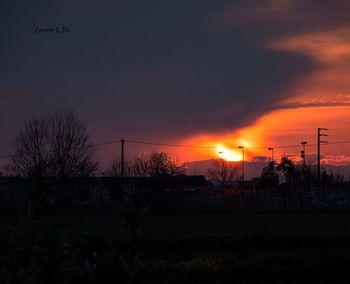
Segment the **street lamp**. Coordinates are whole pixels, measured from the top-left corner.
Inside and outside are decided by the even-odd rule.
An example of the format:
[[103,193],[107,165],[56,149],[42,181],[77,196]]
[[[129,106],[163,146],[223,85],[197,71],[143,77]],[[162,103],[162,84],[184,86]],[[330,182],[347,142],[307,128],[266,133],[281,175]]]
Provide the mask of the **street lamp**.
[[275,161],[274,160],[274,148],[273,147],[269,147],[268,150],[271,151],[271,162]]
[[303,148],[302,149],[301,153],[301,157],[303,160],[303,168],[305,168],[305,146],[307,143],[307,141],[302,141],[301,144]]
[[218,152],[221,158],[221,175],[220,179],[221,178],[222,193],[223,197],[225,193],[225,189],[224,185],[225,181],[224,168],[224,161],[223,154],[224,152],[222,151],[220,151]]
[[221,159],[221,163],[222,169],[224,165],[224,161],[223,154],[224,152],[223,151],[219,151],[218,153]]
[[240,146],[237,148],[242,149],[242,181],[244,181],[244,146]]

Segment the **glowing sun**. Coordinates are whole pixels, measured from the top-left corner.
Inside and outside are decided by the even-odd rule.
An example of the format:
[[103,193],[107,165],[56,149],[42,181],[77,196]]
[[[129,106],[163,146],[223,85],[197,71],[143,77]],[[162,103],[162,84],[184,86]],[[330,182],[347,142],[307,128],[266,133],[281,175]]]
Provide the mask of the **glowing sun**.
[[219,157],[227,161],[241,161],[242,159],[242,154],[240,151],[228,148],[220,144],[218,145],[217,146],[217,153]]

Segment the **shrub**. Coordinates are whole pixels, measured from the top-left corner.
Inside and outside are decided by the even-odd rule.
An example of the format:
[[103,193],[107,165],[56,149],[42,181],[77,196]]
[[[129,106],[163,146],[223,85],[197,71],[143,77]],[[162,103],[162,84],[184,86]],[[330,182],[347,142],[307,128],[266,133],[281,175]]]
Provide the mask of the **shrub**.
[[224,271],[224,265],[221,260],[217,258],[205,257],[198,257],[188,261],[183,264],[182,269],[184,280],[190,281],[195,279],[197,281],[211,282],[212,284],[213,279],[218,279],[220,276],[220,272]]

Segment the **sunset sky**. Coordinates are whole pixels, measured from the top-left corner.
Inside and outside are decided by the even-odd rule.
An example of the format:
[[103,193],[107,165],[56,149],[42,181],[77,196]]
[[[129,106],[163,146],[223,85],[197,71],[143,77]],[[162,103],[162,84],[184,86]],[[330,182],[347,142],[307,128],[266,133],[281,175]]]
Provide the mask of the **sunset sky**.
[[[32,1],[3,0],[0,4],[0,75],[0,124],[2,131],[0,143],[0,154],[10,154],[10,142],[27,119],[58,109],[74,109],[86,123],[94,143],[123,139],[200,147],[176,147],[127,143],[127,156],[146,155],[155,149],[168,152],[179,162],[214,158],[222,151],[227,159],[240,159],[241,151],[237,147],[241,145],[246,147],[246,156],[249,160],[272,156],[267,147],[274,147],[274,154],[277,159],[281,154],[296,155],[300,153],[300,141],[308,141],[306,150],[310,163],[315,160],[318,127],[328,128],[326,140],[333,143],[350,140],[350,16],[350,2],[337,0],[324,1],[268,0],[264,1],[184,0],[173,1],[157,0],[124,0],[94,1],[90,0]],[[328,144],[322,147],[323,162],[340,165],[350,163],[350,143]],[[113,144],[99,149],[99,159],[104,162],[119,155],[119,144]],[[62,27],[68,27],[70,33],[35,32],[39,29]]]

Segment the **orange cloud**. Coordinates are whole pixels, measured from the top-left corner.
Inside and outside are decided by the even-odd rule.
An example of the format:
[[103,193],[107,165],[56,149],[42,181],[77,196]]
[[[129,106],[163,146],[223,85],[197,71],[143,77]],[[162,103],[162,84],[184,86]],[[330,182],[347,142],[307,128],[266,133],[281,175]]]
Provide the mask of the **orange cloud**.
[[[261,2],[257,1],[252,5],[244,5],[239,8],[221,10],[218,18],[221,23],[228,25],[244,24],[256,26],[260,23],[268,27],[277,23],[287,30],[287,34],[283,34],[276,26],[274,32],[268,31],[267,37],[262,44],[263,48],[278,52],[286,52],[305,55],[312,60],[317,68],[285,87],[280,94],[281,100],[271,107],[272,111],[265,113],[248,127],[227,133],[210,136],[212,141],[230,141],[237,146],[239,139],[247,139],[251,143],[250,158],[254,155],[268,155],[265,147],[276,147],[275,155],[285,154],[298,155],[300,142],[306,140],[310,143],[307,147],[310,154],[315,154],[317,147],[309,145],[316,143],[317,127],[327,127],[331,129],[328,140],[335,141],[350,139],[350,129],[345,129],[350,123],[350,82],[347,77],[350,72],[350,24],[343,19],[344,9],[348,5],[343,1],[336,1],[332,3],[339,9],[334,11],[326,5],[320,7],[291,0],[282,1],[273,0]],[[332,144],[322,146],[322,150],[325,154],[345,157],[350,154],[348,144]],[[326,29],[321,30],[318,25],[320,15],[327,22]],[[283,148],[276,148],[283,145],[294,145],[297,147]],[[324,158],[324,162],[329,161],[335,163],[339,160]],[[201,137],[188,139],[201,143]],[[315,15],[308,16],[305,11],[313,11]],[[292,25],[306,29],[294,29]],[[348,162],[348,159],[342,158],[342,161]],[[341,20],[337,21],[337,15]]]
[[[306,148],[307,155],[315,155],[317,150],[317,127],[326,127],[330,129],[327,133],[330,136],[325,138],[330,142],[342,141],[350,139],[350,126],[347,130],[346,126],[350,124],[350,106],[333,106],[331,107],[301,107],[290,109],[283,109],[272,111],[262,116],[251,126],[230,133],[212,134],[201,135],[184,140],[182,143],[189,145],[199,145],[209,148],[191,149],[186,155],[186,160],[197,160],[221,157],[218,152],[222,151],[228,160],[240,160],[241,153],[237,146],[241,145],[245,146],[246,160],[250,160],[257,156],[265,156],[270,157],[271,153],[268,148],[273,147],[275,158],[278,159],[280,155],[289,155],[298,161],[301,148],[301,141],[308,141]],[[343,144],[336,144],[322,145],[321,152],[326,155],[350,155],[350,144],[345,143]],[[217,144],[221,147],[216,148]]]
[[[307,73],[301,71],[302,76],[290,82],[285,82],[285,86],[279,90],[279,100],[273,104],[265,106],[266,112],[246,127],[237,129],[232,122],[232,131],[217,133],[207,133],[186,138],[180,143],[208,147],[200,149],[194,148],[186,152],[185,160],[194,160],[218,157],[217,145],[234,152],[233,157],[238,158],[240,152],[237,147],[243,144],[246,148],[246,156],[248,160],[256,156],[271,156],[268,147],[275,147],[275,158],[282,154],[293,155],[297,160],[301,149],[300,141],[308,141],[306,154],[314,157],[316,151],[317,133],[317,127],[326,127],[331,129],[327,138],[330,142],[346,140],[350,140],[350,110],[350,81],[347,76],[350,72],[350,24],[348,17],[349,2],[337,0],[319,5],[318,1],[272,0],[268,1],[244,1],[220,9],[215,15],[216,22],[228,28],[232,27],[249,26],[257,38],[255,44],[270,52],[295,54],[302,55],[314,63],[314,67]],[[348,163],[347,157],[350,153],[350,144],[330,144],[322,146],[323,162],[342,163]],[[328,157],[344,157],[340,159],[332,159]],[[294,147],[279,148],[279,146],[290,146]],[[319,23],[322,18],[322,27]]]

